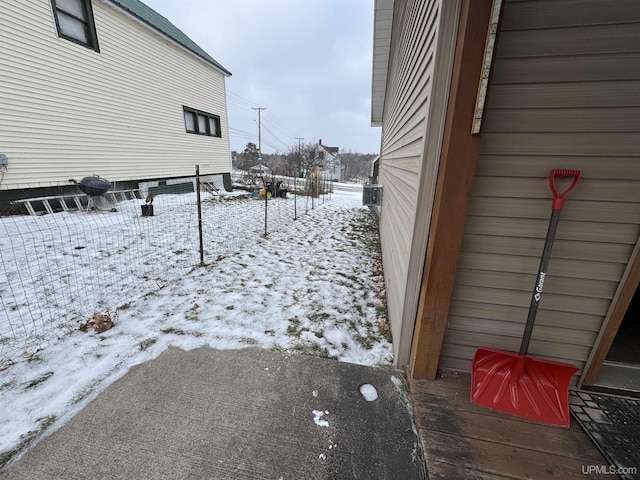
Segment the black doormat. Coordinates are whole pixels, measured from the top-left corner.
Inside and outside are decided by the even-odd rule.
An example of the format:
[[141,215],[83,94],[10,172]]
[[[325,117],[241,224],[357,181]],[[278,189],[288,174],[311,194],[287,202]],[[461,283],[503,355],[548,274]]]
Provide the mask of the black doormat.
[[[583,428],[609,463],[605,466],[592,466],[593,470],[602,473],[617,473],[622,480],[631,480],[640,478],[640,399],[582,391],[569,391],[569,397],[571,413],[574,418]],[[589,469],[590,465],[584,468]]]

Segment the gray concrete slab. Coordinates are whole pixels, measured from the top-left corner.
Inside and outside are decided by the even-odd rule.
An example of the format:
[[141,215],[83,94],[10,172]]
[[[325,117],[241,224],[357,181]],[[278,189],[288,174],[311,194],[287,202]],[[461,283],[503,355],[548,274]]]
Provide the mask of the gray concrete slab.
[[[425,478],[422,459],[410,412],[410,402],[402,375],[394,369],[368,367],[265,349],[219,350],[204,347],[189,351],[171,348],[154,360],[134,367],[62,427],[38,443],[21,458],[0,472],[0,478],[8,480],[99,479],[224,479],[267,479],[272,480],[315,479],[420,480]],[[366,401],[358,387],[365,382],[376,387],[378,400]]]

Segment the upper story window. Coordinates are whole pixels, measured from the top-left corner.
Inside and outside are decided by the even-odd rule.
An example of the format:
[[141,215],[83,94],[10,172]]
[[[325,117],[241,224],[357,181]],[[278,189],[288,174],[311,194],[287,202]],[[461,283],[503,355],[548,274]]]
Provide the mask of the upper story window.
[[58,36],[93,49],[99,51],[97,36],[91,2],[91,0],[52,0],[52,4],[58,32]]
[[185,125],[187,133],[197,134],[217,137],[221,137],[220,116],[187,107],[183,107],[184,111]]

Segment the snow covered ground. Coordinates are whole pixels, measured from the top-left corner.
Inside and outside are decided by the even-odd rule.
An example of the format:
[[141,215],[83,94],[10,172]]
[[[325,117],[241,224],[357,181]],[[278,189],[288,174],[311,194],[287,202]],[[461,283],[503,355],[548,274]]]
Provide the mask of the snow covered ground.
[[[70,418],[100,392],[134,365],[154,358],[171,345],[186,349],[207,345],[223,349],[256,346],[329,357],[343,361],[369,365],[388,365],[392,360],[392,348],[388,332],[382,271],[376,224],[366,208],[361,206],[362,190],[359,186],[337,184],[330,201],[310,210],[266,238],[256,235],[238,251],[220,256],[203,267],[171,269],[171,262],[163,264],[165,281],[152,289],[138,289],[140,295],[108,314],[115,326],[103,333],[68,329],[56,339],[47,341],[46,347],[20,359],[0,373],[0,466],[46,429],[59,426]],[[182,255],[174,247],[170,255]]]

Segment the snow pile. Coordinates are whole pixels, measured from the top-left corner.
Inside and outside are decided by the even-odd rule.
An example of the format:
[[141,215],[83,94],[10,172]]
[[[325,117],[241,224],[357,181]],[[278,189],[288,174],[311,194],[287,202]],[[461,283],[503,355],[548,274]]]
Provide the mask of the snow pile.
[[378,398],[378,394],[377,390],[374,385],[368,384],[362,384],[359,388],[359,390],[364,399],[369,402],[374,401]]

